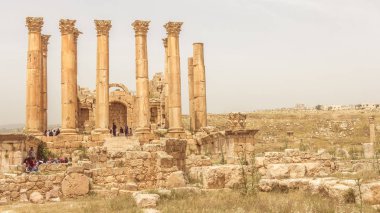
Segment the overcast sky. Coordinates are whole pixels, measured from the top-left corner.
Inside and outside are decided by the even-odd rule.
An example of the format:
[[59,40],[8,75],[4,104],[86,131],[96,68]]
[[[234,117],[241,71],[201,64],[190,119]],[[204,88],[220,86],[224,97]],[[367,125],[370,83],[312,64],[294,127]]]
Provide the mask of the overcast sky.
[[164,51],[161,39],[167,35],[163,26],[168,20],[184,22],[180,38],[183,113],[188,113],[187,57],[192,56],[192,42],[204,42],[207,83],[207,101],[209,114],[233,111],[249,111],[268,108],[288,107],[300,102],[309,105],[332,104],[380,103],[380,1],[376,0],[204,0],[179,1],[175,0],[128,1],[122,0],[67,0],[63,1],[41,0],[0,0],[0,125],[25,122],[27,31],[25,24],[25,16],[39,16],[44,17],[43,33],[52,35],[49,46],[48,59],[48,112],[50,124],[59,124],[61,112],[60,103],[60,42],[59,19],[64,18],[76,19],[79,30],[83,32],[78,41],[78,82],[80,86],[94,88],[96,73],[96,33],[93,19],[111,19],[113,27],[110,31],[110,83],[116,82],[126,84],[131,90],[135,90],[134,33],[131,24],[135,19],[151,20],[148,40],[149,76],[164,69]]

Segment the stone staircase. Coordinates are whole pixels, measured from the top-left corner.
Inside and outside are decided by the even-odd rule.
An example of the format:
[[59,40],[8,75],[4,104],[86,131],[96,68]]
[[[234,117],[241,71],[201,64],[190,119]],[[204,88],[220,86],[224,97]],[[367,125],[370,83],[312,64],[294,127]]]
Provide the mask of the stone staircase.
[[114,137],[106,138],[104,143],[103,146],[103,147],[107,147],[107,152],[110,153],[122,152],[131,151],[141,151],[141,147],[138,140],[135,138],[128,137],[122,136],[116,136],[118,137]]

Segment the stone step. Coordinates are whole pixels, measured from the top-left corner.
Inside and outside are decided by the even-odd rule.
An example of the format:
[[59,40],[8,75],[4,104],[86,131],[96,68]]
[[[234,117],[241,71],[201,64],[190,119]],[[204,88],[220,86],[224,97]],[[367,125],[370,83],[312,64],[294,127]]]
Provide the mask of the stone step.
[[141,147],[137,139],[133,138],[129,138],[122,136],[118,136],[120,137],[113,137],[105,139],[105,144],[104,142],[103,147],[107,147],[107,151],[110,153],[120,152],[131,151],[140,151],[141,149]]

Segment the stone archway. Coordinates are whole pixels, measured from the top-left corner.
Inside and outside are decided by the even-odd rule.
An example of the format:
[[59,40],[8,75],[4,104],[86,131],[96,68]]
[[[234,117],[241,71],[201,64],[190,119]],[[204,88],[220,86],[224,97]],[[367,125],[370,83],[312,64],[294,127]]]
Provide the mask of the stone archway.
[[112,101],[111,103],[110,101],[109,112],[109,126],[111,129],[114,122],[117,127],[117,130],[119,130],[121,126],[124,130],[126,124],[128,124],[128,109],[126,105],[124,103],[116,101]]

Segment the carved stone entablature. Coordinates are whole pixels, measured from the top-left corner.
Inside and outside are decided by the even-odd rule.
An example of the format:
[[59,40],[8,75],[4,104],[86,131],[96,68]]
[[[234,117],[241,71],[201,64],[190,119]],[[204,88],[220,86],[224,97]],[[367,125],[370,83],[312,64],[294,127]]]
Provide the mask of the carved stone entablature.
[[135,31],[135,35],[137,36],[138,35],[146,35],[149,29],[149,25],[150,21],[137,20],[133,22],[132,25]]
[[42,47],[43,54],[44,53],[46,53],[48,49],[47,47],[49,43],[48,40],[49,42],[50,35],[41,35]]
[[94,20],[96,26],[97,34],[98,36],[103,35],[107,36],[109,35],[109,31],[111,28],[112,27],[111,20]]
[[178,36],[181,30],[181,25],[182,27],[183,22],[169,22],[164,25],[165,29],[166,27],[167,35],[175,36]]
[[229,114],[229,118],[228,125],[230,129],[234,130],[238,130],[245,129],[246,127],[246,121],[247,115],[239,112],[237,113],[231,113]]
[[76,20],[65,19],[61,19],[59,23],[60,31],[61,31],[61,35],[71,34],[75,34],[74,33],[76,29],[75,26]]
[[162,39],[164,47],[167,48],[167,38],[164,38]]
[[28,27],[29,33],[40,33],[43,25],[44,24],[43,19],[42,17],[27,17],[26,20],[26,26]]

